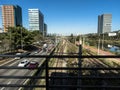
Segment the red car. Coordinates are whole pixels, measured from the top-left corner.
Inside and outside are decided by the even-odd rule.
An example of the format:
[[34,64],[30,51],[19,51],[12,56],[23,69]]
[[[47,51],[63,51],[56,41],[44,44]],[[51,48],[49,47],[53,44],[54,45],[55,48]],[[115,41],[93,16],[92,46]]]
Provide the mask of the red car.
[[28,65],[27,67],[30,69],[34,69],[38,67],[39,65],[39,63],[35,61],[31,61]]

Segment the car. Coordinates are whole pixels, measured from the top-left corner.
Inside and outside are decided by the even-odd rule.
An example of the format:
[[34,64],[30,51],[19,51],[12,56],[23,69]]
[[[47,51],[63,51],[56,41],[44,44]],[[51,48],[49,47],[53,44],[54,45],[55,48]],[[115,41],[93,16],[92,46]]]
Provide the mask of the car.
[[38,67],[39,65],[39,63],[35,61],[32,61],[26,66],[30,69],[34,69]]
[[29,61],[25,59],[26,60],[21,61],[18,65],[18,67],[26,67],[29,63]]
[[38,51],[33,52],[36,54],[40,52]]
[[[20,57],[16,57],[14,58],[15,60],[20,59]],[[16,55],[21,55],[21,53],[16,53]]]

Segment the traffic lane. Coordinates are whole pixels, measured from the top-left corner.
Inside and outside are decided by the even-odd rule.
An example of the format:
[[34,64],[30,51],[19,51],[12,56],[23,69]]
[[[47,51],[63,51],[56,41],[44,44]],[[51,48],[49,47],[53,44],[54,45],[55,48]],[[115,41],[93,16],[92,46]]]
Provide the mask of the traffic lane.
[[[25,59],[22,59],[18,60],[12,60],[11,62],[3,64],[2,66],[16,66],[17,68],[17,64],[18,65],[20,61],[24,60]],[[0,72],[1,76],[3,76],[7,74],[7,75],[11,75],[9,73],[17,70],[13,69],[15,70],[11,69],[1,69]]]
[[[33,58],[21,58],[23,59],[15,60],[16,59],[11,60],[11,63],[10,61],[4,64],[1,65],[4,66],[18,66],[18,65],[21,61],[26,59],[30,61],[34,61],[32,60],[36,61],[38,61],[39,64],[41,61],[41,59],[39,62],[39,59]],[[7,75],[11,75],[11,72],[15,72],[16,74],[16,70],[6,69],[1,69],[0,71],[1,75],[4,75],[2,76]],[[42,55],[46,53],[43,52],[41,52],[37,54],[42,54]],[[35,59],[36,59],[37,60],[35,60]],[[14,76],[14,73],[13,74]]]
[[[18,65],[21,61],[26,59],[30,61],[36,61],[40,64],[41,64],[42,58],[24,58],[17,60],[13,59],[10,61],[4,64],[1,65],[4,66],[18,66]],[[14,72],[16,73],[16,70],[6,69],[1,69],[0,71],[1,75],[4,75],[2,76],[7,75],[11,75],[8,73]],[[44,55],[47,53],[45,52],[44,52],[41,50],[42,51],[35,55],[41,55],[39,54]],[[14,74],[15,73],[13,73],[13,74]]]
[[[36,70],[19,70],[19,72],[18,71],[14,74],[14,76],[33,76],[34,73],[35,73]],[[20,84],[23,85],[23,83],[26,81],[26,79],[4,79],[4,81],[1,82],[1,84],[7,84],[8,82],[11,82],[10,84],[18,84],[18,85]],[[18,90],[18,88],[9,88],[10,89],[3,87],[0,89],[5,88],[5,90],[9,89],[8,90]],[[4,82],[4,83],[2,83],[2,82]],[[12,74],[13,75],[13,74]],[[1,81],[1,80],[0,80]]]
[[[3,71],[5,72],[4,75],[6,75],[11,76],[9,75],[16,76],[28,76],[33,74],[34,70],[26,70],[28,71],[24,70],[18,70],[14,69],[16,70],[9,70],[9,72],[7,71],[8,72]],[[21,84],[23,84],[23,82],[26,80],[24,79],[9,79],[5,80],[7,79],[4,79],[0,80],[1,85],[2,84],[8,84],[8,81],[10,85],[12,81],[13,84],[19,83],[18,84],[22,83]],[[38,59],[32,58],[34,59],[30,59],[30,61],[33,60],[39,61],[39,63],[42,61],[39,57]],[[15,63],[18,63],[20,61],[18,60],[17,59],[18,62],[13,63],[15,64],[12,63],[8,66],[17,65]],[[3,87],[0,89],[4,89],[7,90],[8,88]],[[41,54],[45,54],[47,53],[43,53]],[[13,90],[13,88],[11,89],[12,90]],[[13,65],[11,65],[11,64],[12,64]],[[4,82],[5,83],[3,83],[3,82]],[[10,90],[10,87],[9,89]],[[16,89],[15,88],[15,90],[16,90]]]
[[[11,84],[23,85],[24,84],[27,83],[26,81],[29,79],[13,79],[11,81],[8,81],[11,82]],[[31,71],[28,71],[25,73],[26,75],[25,76],[32,76],[33,75],[34,70]],[[8,89],[8,90],[19,90],[19,87],[14,87],[14,88],[12,88],[10,87],[8,88],[6,87],[5,90]],[[18,75],[17,75],[18,76]],[[24,75],[23,75],[24,76]]]
[[[2,76],[14,76],[25,75],[26,71],[22,69],[23,70],[18,69],[20,70],[16,69],[4,69],[0,70],[1,77]],[[2,78],[4,79],[0,79],[0,84],[7,84],[9,82],[13,82],[11,80],[13,79],[6,79]],[[8,64],[7,66],[17,66],[20,61],[23,60],[22,58],[21,60],[17,60]]]
[[[9,75],[16,76],[32,76],[34,74],[35,70],[30,70],[27,69],[23,70],[12,70],[8,73],[6,73],[6,76],[11,76]],[[24,83],[26,79],[0,79],[0,84],[7,84],[9,83],[7,82],[12,82],[8,84],[22,84]],[[6,87],[7,88],[3,87],[0,89],[5,88],[5,90],[9,88]],[[13,89],[14,88],[10,88],[8,89],[10,90],[10,89],[13,90]],[[16,88],[14,90],[18,90]]]
[[[8,75],[9,77],[9,75],[16,76],[32,76],[32,75],[34,71],[35,70],[28,70],[24,69],[26,70],[10,70],[10,71],[5,73],[4,75]],[[23,84],[24,81],[25,83],[25,79],[2,79],[4,80],[0,80],[1,85],[2,84],[7,84],[9,82],[13,82],[9,84]],[[5,88],[5,90],[9,88],[2,87],[2,88],[0,89]],[[42,61],[40,59],[37,59],[38,62],[39,60]],[[12,87],[11,90],[14,90],[13,89]],[[17,88],[14,89],[15,90],[17,90]],[[3,83],[3,82],[4,82],[5,83]],[[10,90],[10,87],[9,89]]]

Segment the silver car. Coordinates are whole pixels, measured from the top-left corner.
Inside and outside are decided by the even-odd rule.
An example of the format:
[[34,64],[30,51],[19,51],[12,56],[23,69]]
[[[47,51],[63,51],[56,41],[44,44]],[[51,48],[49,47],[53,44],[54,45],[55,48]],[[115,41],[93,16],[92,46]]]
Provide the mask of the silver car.
[[29,61],[25,59],[26,60],[21,61],[18,65],[18,67],[26,67],[29,63]]

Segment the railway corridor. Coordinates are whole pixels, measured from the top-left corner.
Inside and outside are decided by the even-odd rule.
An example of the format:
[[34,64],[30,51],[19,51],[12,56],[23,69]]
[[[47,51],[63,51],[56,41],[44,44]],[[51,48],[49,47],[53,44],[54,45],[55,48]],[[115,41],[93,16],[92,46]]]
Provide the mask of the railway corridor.
[[[66,79],[64,79],[65,76],[69,76],[69,75],[67,70],[52,70],[50,71],[49,72],[49,76],[52,77],[62,77],[59,79],[55,79],[55,78],[50,80],[50,85],[69,85],[71,81],[72,80]],[[68,47],[70,50],[69,46],[70,44],[71,43],[65,40],[63,40],[61,44],[59,46],[56,51],[57,55],[64,55],[68,54]],[[67,58],[56,58],[56,59],[52,67],[67,67],[67,64],[69,59]],[[55,89],[60,90],[70,90],[70,88],[52,88],[49,90],[57,90]]]
[[[109,80],[111,79],[105,79],[108,78],[115,77],[119,77],[120,74],[120,70],[116,71],[118,70],[94,70],[90,69],[92,70],[81,70],[81,75],[83,78],[84,79],[80,79],[81,80],[81,84],[79,85],[86,86],[94,86],[98,85],[99,86],[107,86],[114,85],[119,86],[119,79],[115,79]],[[70,86],[78,85],[77,81],[80,80],[73,77],[78,77],[79,72],[77,71],[79,70],[71,70],[56,69],[52,70],[49,70],[49,77],[53,77],[49,79],[49,84],[51,87],[53,86],[54,88],[49,88],[49,90],[77,90],[76,86],[71,88],[67,87],[68,88],[64,87],[65,88],[59,87],[61,88],[56,87],[56,89],[54,86],[63,86],[67,85]],[[114,60],[114,59],[92,58],[81,58],[82,62],[81,67],[84,68],[109,68],[120,67],[120,61],[117,59]],[[54,54],[57,55],[71,55],[78,54],[78,50],[80,50],[75,45],[66,40],[63,40],[58,46],[56,49]],[[71,68],[78,67],[78,58],[54,58],[49,61],[54,63],[51,65],[50,63],[50,67],[54,67],[54,68],[58,67],[59,68],[64,67]],[[91,51],[89,51],[85,49],[81,49],[83,50],[82,53],[84,55],[88,55],[89,56],[95,54]],[[109,90],[107,89],[98,89],[94,88],[96,89],[91,89],[94,90]],[[86,53],[84,54],[84,50],[86,50]],[[88,89],[81,89],[84,90],[90,90]],[[96,79],[98,78],[104,78],[102,79]],[[88,77],[89,78],[84,78],[86,77]],[[73,78],[69,78],[70,77],[71,77]],[[111,90],[113,89],[108,89]]]
[[[82,70],[82,75],[85,76],[93,77],[108,78],[115,77],[119,77],[120,73],[120,70],[104,70],[104,68],[109,68],[107,69],[112,68],[119,68],[120,66],[120,61],[117,57],[117,59],[109,58],[86,58],[82,59],[82,67],[85,68],[94,68],[97,70]],[[99,80],[95,79],[91,79],[86,81],[84,80],[82,80],[83,84],[81,85],[83,85],[87,84],[92,86],[93,85],[108,86],[112,85],[119,86],[119,79],[97,79]],[[98,51],[94,49],[96,48],[92,49],[92,47],[89,47],[90,50],[88,50],[88,47],[83,50],[85,50],[87,51],[83,54],[90,56],[95,54],[95,51]],[[103,68],[103,70],[98,70],[95,68]],[[110,55],[112,54],[108,52],[108,55]],[[103,90],[109,90],[107,89],[105,89]],[[113,89],[109,89],[110,90],[114,90]],[[119,90],[117,89],[115,89],[115,90]],[[104,52],[103,50],[102,52]],[[95,88],[94,90],[96,90]]]

